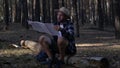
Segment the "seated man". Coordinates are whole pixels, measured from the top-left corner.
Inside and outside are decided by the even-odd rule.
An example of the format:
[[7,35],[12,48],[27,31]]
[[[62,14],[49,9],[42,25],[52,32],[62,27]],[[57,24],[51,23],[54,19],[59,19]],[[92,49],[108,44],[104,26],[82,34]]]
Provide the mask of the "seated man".
[[[70,16],[69,10],[64,7],[63,7],[61,8],[60,8],[57,14],[57,21],[59,22],[55,23],[54,24],[54,28],[59,31],[60,36],[52,36],[53,41],[51,42],[48,41],[47,36],[43,35],[45,36],[40,36],[39,41],[39,42],[41,45],[44,52],[48,57],[49,60],[52,61],[55,59],[56,54],[58,54],[57,58],[59,62],[64,62],[64,59],[65,55],[74,55],[76,52],[75,42],[74,33],[73,22],[72,24],[69,20]],[[38,56],[38,60],[39,59],[41,52]]]

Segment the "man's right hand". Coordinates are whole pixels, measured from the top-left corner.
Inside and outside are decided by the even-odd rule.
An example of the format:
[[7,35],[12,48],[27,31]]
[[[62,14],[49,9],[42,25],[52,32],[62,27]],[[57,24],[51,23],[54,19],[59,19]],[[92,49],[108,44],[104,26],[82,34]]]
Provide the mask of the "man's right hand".
[[54,29],[58,31],[60,28],[60,26],[59,25],[56,25],[55,24]]

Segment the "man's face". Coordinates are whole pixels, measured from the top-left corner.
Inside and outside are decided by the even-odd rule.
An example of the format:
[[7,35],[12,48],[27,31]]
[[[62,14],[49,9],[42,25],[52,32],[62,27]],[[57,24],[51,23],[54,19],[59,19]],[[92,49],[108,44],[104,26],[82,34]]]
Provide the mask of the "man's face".
[[60,22],[64,21],[65,17],[64,13],[60,12],[58,12],[57,15],[57,21]]

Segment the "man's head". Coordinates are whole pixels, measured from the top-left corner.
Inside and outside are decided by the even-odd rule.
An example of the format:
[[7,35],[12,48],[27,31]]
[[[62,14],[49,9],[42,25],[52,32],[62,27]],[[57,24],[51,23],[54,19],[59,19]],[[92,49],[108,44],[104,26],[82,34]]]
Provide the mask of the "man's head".
[[64,7],[62,7],[58,10],[57,17],[57,21],[60,22],[61,22],[69,18],[70,17],[70,13],[68,9]]

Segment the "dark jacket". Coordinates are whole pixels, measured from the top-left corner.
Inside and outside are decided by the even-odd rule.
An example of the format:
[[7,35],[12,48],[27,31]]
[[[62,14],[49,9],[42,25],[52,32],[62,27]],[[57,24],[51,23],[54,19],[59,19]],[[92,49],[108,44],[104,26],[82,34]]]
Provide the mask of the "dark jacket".
[[[71,53],[69,54],[75,54],[76,52],[75,40],[74,35],[74,27],[73,23],[72,23],[68,20],[67,20],[63,22],[63,27],[65,27],[58,30],[61,31],[63,37],[69,41],[69,44],[66,50],[67,54]],[[60,25],[60,23],[56,23],[53,25]]]

